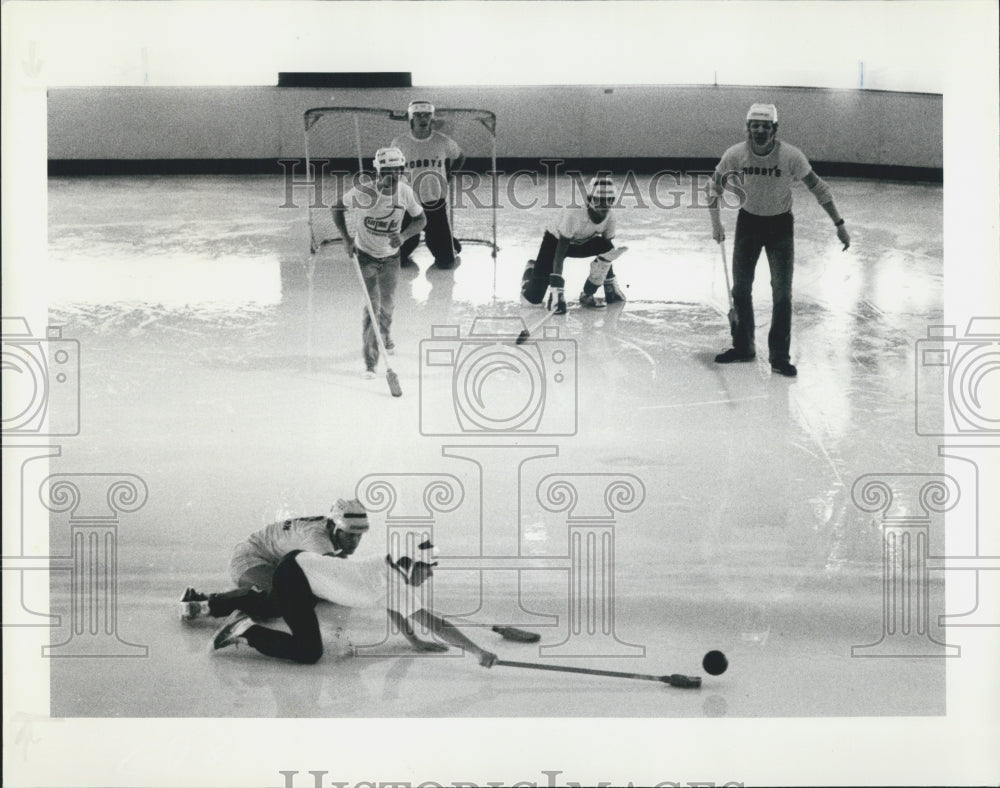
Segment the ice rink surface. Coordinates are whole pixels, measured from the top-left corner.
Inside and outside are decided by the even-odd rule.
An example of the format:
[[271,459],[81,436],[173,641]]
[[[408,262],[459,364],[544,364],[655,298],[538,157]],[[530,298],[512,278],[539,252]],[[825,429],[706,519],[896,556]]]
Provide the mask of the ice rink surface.
[[[122,519],[118,537],[117,637],[149,648],[146,659],[51,660],[51,714],[72,717],[734,717],[943,715],[946,659],[929,657],[852,658],[852,647],[876,643],[884,634],[883,536],[878,518],[855,505],[851,488],[862,475],[941,472],[936,440],[915,432],[917,410],[937,413],[942,402],[917,401],[916,343],[943,317],[942,187],[830,178],[853,245],[843,253],[828,218],[804,188],[795,189],[796,249],[792,354],[799,378],[772,376],[765,353],[771,302],[764,256],[754,286],[759,360],[746,365],[716,366],[712,356],[729,345],[725,280],[706,211],[683,206],[667,210],[625,202],[618,210],[618,243],[630,249],[614,266],[630,301],[600,312],[575,309],[549,323],[559,332],[517,349],[507,337],[480,339],[472,332],[542,315],[517,305],[519,277],[556,208],[544,205],[547,183],[533,187],[542,203],[531,210],[499,209],[497,267],[484,247],[468,246],[455,272],[430,271],[425,247],[416,256],[421,272],[401,274],[393,333],[403,398],[390,398],[384,378],[361,380],[360,289],[339,245],[309,255],[305,200],[284,209],[284,183],[279,176],[50,178],[49,183],[50,322],[81,343],[81,430],[51,462],[52,473],[134,473],[148,485],[148,503]],[[373,481],[393,487],[393,504],[374,513],[359,557],[385,552],[388,517],[431,528],[442,560],[433,587],[433,606],[503,658],[644,673],[704,675],[698,692],[647,682],[478,665],[472,656],[414,657],[377,612],[319,608],[328,641],[340,625],[362,652],[306,667],[269,660],[244,647],[208,654],[212,628],[179,623],[175,605],[188,584],[206,592],[227,589],[229,551],[247,534],[282,516],[325,513],[336,499],[363,493]],[[502,410],[537,395],[538,424],[517,434],[490,430],[456,405]],[[471,393],[459,372],[463,358],[489,347],[510,363]],[[931,630],[915,642],[942,641],[943,582],[934,576],[927,585]],[[542,633],[540,646],[507,643],[489,630],[496,623],[516,623]],[[570,558],[580,527],[604,534],[581,548],[590,557],[583,579]],[[703,674],[700,657],[711,648],[726,652],[731,668],[716,678]],[[53,515],[50,537],[53,554],[70,550],[66,518]],[[52,611],[69,610],[67,573],[54,572]],[[578,294],[589,263],[567,261],[567,296]],[[449,504],[427,507],[426,483],[444,479]],[[450,349],[453,365],[429,364],[430,352]],[[731,248],[735,211],[723,214]],[[53,630],[52,643],[67,640],[66,626]],[[575,506],[557,506],[566,488]]]

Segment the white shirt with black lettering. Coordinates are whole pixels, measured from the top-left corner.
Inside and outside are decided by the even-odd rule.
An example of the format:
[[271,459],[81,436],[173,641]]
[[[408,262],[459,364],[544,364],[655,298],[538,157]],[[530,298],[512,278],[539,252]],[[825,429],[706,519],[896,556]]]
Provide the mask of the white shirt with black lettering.
[[391,146],[400,149],[406,160],[406,168],[410,183],[423,204],[435,202],[447,195],[447,171],[446,164],[455,162],[461,155],[461,149],[455,141],[446,135],[436,131],[424,139],[417,139],[411,132],[397,137],[392,141]]
[[805,155],[796,146],[777,140],[772,151],[763,157],[754,153],[748,140],[737,144],[726,150],[716,168],[716,175],[721,177],[726,190],[738,195],[742,192],[746,196],[740,206],[749,213],[760,216],[774,216],[790,211],[792,207],[792,183],[802,179],[812,168]]
[[344,195],[343,204],[347,210],[348,226],[353,234],[356,245],[362,251],[375,258],[385,258],[397,253],[399,248],[393,248],[389,242],[390,235],[401,232],[404,211],[415,217],[422,213],[422,207],[408,184],[400,179],[394,194],[385,194],[378,190],[373,182],[352,188]]

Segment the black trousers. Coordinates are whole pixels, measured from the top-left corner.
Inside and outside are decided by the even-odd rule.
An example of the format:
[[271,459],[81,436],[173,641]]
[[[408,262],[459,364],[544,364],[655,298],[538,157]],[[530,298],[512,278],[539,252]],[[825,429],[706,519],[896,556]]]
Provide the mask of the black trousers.
[[[452,233],[447,211],[447,201],[443,199],[434,202],[422,204],[427,221],[423,233],[426,244],[433,256],[437,267],[444,269],[453,267],[457,249]],[[401,258],[404,260],[412,255],[421,242],[419,234],[405,241],[400,248]],[[406,229],[412,219],[407,212],[403,220],[402,229]]]
[[315,612],[316,599],[312,592],[307,579],[294,557],[302,551],[293,551],[283,557],[275,572],[272,598],[290,630],[291,634],[259,625],[252,626],[243,634],[250,645],[265,655],[287,659],[304,664],[315,664],[323,654],[322,639],[318,619]]
[[755,324],[752,297],[752,288],[755,276],[755,270],[761,251],[765,251],[769,264],[772,295],[772,318],[768,336],[769,360],[776,363],[789,361],[792,314],[792,286],[794,262],[794,221],[792,213],[788,212],[774,216],[758,216],[742,210],[738,213],[733,254],[733,291],[734,307],[737,313],[737,326],[734,338],[734,349],[744,353],[753,351],[755,343]]
[[[553,270],[555,253],[559,239],[547,230],[544,234],[532,270],[526,270],[522,285],[522,294],[527,301],[534,304],[541,303],[549,284],[549,278]],[[592,257],[611,251],[614,247],[612,242],[602,236],[596,236],[581,244],[570,244],[567,253],[567,257],[579,258]],[[607,279],[614,278],[613,267],[608,270]]]

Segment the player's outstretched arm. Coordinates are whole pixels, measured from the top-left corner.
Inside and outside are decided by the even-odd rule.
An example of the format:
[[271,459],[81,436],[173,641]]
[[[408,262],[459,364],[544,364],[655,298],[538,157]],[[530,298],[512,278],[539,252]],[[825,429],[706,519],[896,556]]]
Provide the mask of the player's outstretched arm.
[[811,170],[801,179],[829,216],[835,225],[838,238],[843,245],[843,251],[850,247],[850,237],[846,229],[844,220],[836,207],[832,193],[828,185]]
[[453,645],[461,647],[476,655],[481,665],[488,668],[493,666],[497,659],[497,655],[484,649],[463,634],[460,629],[443,618],[436,615],[423,608],[413,614],[414,618],[440,637]]
[[448,646],[437,642],[424,640],[416,635],[408,619],[396,611],[390,609],[387,611],[390,617],[400,630],[403,635],[416,650],[427,652],[443,652],[448,650]]

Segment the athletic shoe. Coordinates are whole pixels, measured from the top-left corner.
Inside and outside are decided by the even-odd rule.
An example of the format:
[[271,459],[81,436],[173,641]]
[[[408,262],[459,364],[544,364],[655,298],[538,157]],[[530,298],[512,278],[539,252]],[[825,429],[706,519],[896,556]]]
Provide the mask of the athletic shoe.
[[190,621],[202,617],[208,617],[210,614],[207,595],[199,593],[193,587],[188,587],[185,592],[180,603],[180,621]]
[[553,312],[557,315],[565,315],[567,312],[567,304],[564,298],[560,297],[557,301]]
[[395,355],[395,344],[391,339],[387,339],[385,343],[385,347],[388,355]]
[[624,302],[627,300],[624,293],[618,285],[615,279],[611,279],[604,282],[605,298],[605,303],[609,305],[615,303]]
[[797,370],[795,366],[786,360],[784,361],[771,361],[771,367],[772,371],[781,375],[788,377],[793,377],[797,376]]
[[755,359],[755,351],[739,351],[734,348],[728,350],[715,356],[715,362],[723,364],[738,362],[747,362]]
[[579,301],[581,306],[595,309],[604,308],[605,304],[597,301],[593,294],[582,292]]
[[215,633],[212,642],[212,649],[217,650],[228,646],[248,642],[242,635],[248,629],[254,625],[254,621],[245,613],[241,611],[236,611],[229,616]]
[[406,256],[401,258],[400,264],[401,268],[407,269],[410,268],[418,268],[417,264],[413,261],[411,257]]
[[376,378],[376,374],[373,368],[367,368],[361,375],[362,378],[368,380]]

